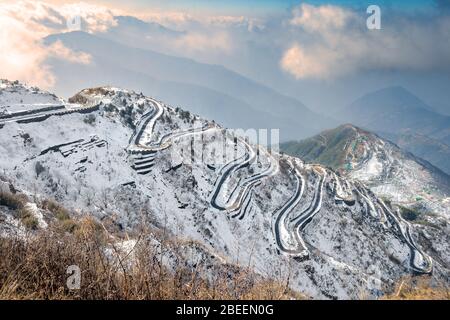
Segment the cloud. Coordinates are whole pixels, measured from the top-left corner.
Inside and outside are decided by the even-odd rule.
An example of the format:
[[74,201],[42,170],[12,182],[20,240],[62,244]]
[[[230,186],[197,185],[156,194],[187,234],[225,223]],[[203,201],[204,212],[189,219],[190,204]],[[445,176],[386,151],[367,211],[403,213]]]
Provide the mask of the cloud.
[[85,3],[73,3],[64,5],[58,8],[58,13],[64,17],[66,21],[70,21],[75,19],[79,17],[81,21],[81,30],[91,33],[101,32],[105,32],[112,27],[117,25],[115,18],[115,16],[122,14],[122,11],[117,10],[113,10],[109,8]]
[[[51,34],[79,30],[91,33],[106,33],[113,27],[119,26],[115,16],[122,15],[128,15],[130,13],[90,3],[56,3],[26,0],[18,2],[10,1],[0,4],[0,38],[1,42],[0,57],[3,66],[0,70],[0,77],[19,80],[48,89],[54,85],[56,80],[51,69],[46,62],[51,58],[63,59],[72,63],[87,64],[91,63],[91,57],[84,52],[74,52],[67,48],[60,42],[55,43],[50,46],[44,46],[41,41],[45,37]],[[236,45],[233,40],[232,29],[237,28],[250,32],[264,29],[261,21],[242,16],[224,16],[194,15],[182,12],[176,12],[151,10],[153,11],[140,13],[141,18],[145,16],[145,20],[180,29],[182,33],[154,37],[145,33],[135,35],[131,40],[140,38],[142,42],[154,40],[153,45],[157,45],[161,49],[176,55],[203,58],[207,60],[209,56],[231,55]],[[127,41],[127,39],[114,39],[118,41]]]
[[351,18],[355,18],[353,12],[337,6],[325,5],[317,7],[309,4],[303,4],[293,9],[292,15],[293,16],[289,23],[294,26],[299,26],[310,32],[318,31],[322,32],[331,29],[342,29]]
[[170,28],[170,27],[177,28],[185,26],[186,24],[196,20],[191,14],[185,12],[169,11],[154,11],[150,12],[146,12],[139,16],[140,19],[157,23]]
[[236,27],[242,27],[249,31],[261,30],[265,28],[264,22],[261,19],[244,16],[216,15],[205,15],[197,14],[197,15],[185,12],[175,11],[153,11],[142,14],[140,18],[146,21],[154,22],[160,24],[169,28],[188,29],[201,26],[206,27],[221,27],[225,28]]
[[58,40],[50,45],[51,46],[46,47],[47,55],[56,58],[65,60],[74,63],[87,65],[91,63],[92,58],[89,54],[82,52],[75,52],[68,48],[64,46],[62,42]]
[[69,31],[67,21],[75,14],[80,13],[86,29],[93,32],[103,30],[105,25],[110,25],[112,16],[103,9],[95,9],[91,6],[78,5],[75,9],[72,5],[67,5],[57,8],[43,2],[21,1],[0,4],[0,60],[2,64],[0,71],[0,77],[14,80],[18,80],[47,89],[52,87],[56,80],[51,69],[46,63],[48,58],[64,59],[73,63],[88,64],[92,61],[88,54],[81,52],[74,52],[64,46],[61,42],[57,42],[48,47],[43,45],[41,41],[43,37],[55,32]]
[[260,19],[243,16],[211,16],[201,20],[204,21],[208,24],[215,26],[219,26],[227,28],[230,27],[242,27],[250,32],[255,31],[264,30],[265,26],[264,22]]
[[[450,70],[450,16],[447,11],[430,16],[383,13],[382,30],[371,31],[366,28],[367,13],[338,5],[312,5],[304,3],[294,8],[290,14],[257,18],[245,16],[211,15],[155,10],[131,14],[149,22],[155,22],[179,32],[159,32],[157,28],[130,28],[118,24],[116,15],[130,15],[129,13],[90,3],[76,3],[56,4],[32,1],[0,3],[0,58],[3,65],[0,71],[0,76],[25,81],[48,88],[56,81],[46,62],[49,57],[68,60],[73,63],[91,64],[91,56],[81,52],[73,52],[61,43],[56,43],[49,47],[42,46],[41,39],[50,34],[71,31],[74,26],[89,33],[101,33],[112,40],[174,55],[183,56],[210,63],[221,64],[241,72],[259,76],[264,69],[266,77],[280,76],[280,70],[298,79],[332,79],[354,74],[362,74],[368,71],[419,71]],[[436,8],[448,8],[448,2],[436,0]]]
[[[221,55],[225,55],[230,56],[240,44],[239,34],[250,34],[256,31],[264,30],[264,25],[263,21],[244,16],[210,15],[193,14],[184,12],[160,11],[152,11],[139,15],[139,19],[148,23],[161,25],[169,30],[177,32],[167,33],[159,33],[154,27],[150,34],[147,29],[143,28],[142,34],[138,28],[133,29],[133,34],[127,33],[127,39],[120,38],[116,40],[126,43],[137,42],[136,38],[145,39],[140,42],[139,46],[153,50],[157,47],[159,51],[171,54],[192,58],[198,60],[208,61],[212,57],[217,57]],[[119,25],[119,29],[125,30],[127,25]]]
[[423,16],[416,16],[396,15],[389,19],[382,20],[382,30],[367,30],[366,25],[366,15],[352,11],[352,9],[329,5],[325,6],[315,6],[303,4],[294,9],[289,24],[297,34],[291,40],[291,45],[284,51],[280,63],[282,69],[299,79],[310,78],[327,79],[374,70],[425,71],[450,70],[450,17],[446,15],[433,15],[430,20]]
[[[281,65],[283,69],[288,71],[298,79],[310,77],[325,78],[329,76],[329,68],[331,64],[336,64],[337,56],[329,53],[328,51],[321,48],[317,48],[314,50],[310,49],[307,53],[297,43],[285,52],[281,61]],[[322,62],[327,61],[327,64]]]
[[45,88],[51,87],[55,81],[54,77],[48,67],[43,64],[47,56],[46,51],[37,41],[36,37],[29,31],[27,25],[7,15],[0,8],[0,59],[2,66],[0,69],[0,77],[15,80],[17,79],[35,85],[41,85]]
[[221,32],[209,34],[203,33],[194,33],[190,32],[183,35],[174,40],[173,44],[177,49],[186,50],[192,53],[198,52],[211,51],[217,51],[227,53],[231,52],[233,47],[232,43],[231,38],[226,32]]

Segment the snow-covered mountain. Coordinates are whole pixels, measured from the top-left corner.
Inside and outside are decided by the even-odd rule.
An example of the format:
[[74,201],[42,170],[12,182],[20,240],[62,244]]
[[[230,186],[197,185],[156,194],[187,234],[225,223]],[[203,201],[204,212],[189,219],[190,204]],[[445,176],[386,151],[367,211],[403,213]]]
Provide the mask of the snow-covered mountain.
[[[225,129],[218,124],[138,93],[112,87],[84,89],[59,107],[60,103],[47,93],[39,91],[38,96],[47,96],[47,101],[39,100],[38,105],[29,99],[21,108],[31,112],[17,113],[4,103],[5,112],[0,116],[0,154],[2,190],[19,190],[29,195],[31,199],[53,198],[79,215],[92,215],[101,220],[108,220],[130,233],[144,223],[166,230],[175,236],[200,243],[224,262],[251,267],[256,273],[276,279],[287,277],[292,288],[313,298],[343,299],[375,296],[390,289],[400,277],[410,274],[430,274],[438,280],[448,279],[450,263],[447,219],[437,218],[433,225],[412,225],[402,217],[398,211],[373,193],[360,182],[343,176],[321,165],[306,164],[301,159],[268,151],[261,140],[255,145],[239,134]],[[8,96],[20,92],[25,96],[33,96],[32,89],[2,80],[1,95]],[[45,223],[45,213],[36,208],[36,215]],[[12,217],[8,217],[9,225],[21,225]]]
[[[423,158],[450,175],[450,168],[446,160],[450,155],[447,148],[450,144],[450,117],[437,113],[424,102],[402,87],[389,87],[365,95],[358,99],[335,115],[339,119],[345,123],[351,123],[362,128],[367,129],[393,141],[401,147]],[[426,144],[423,143],[424,139],[409,139],[410,135],[421,136],[426,139]]]
[[60,107],[64,107],[64,101],[53,94],[39,89],[35,87],[30,87],[22,85],[18,81],[12,82],[2,80],[0,83],[0,115],[4,116],[9,113],[14,113],[24,111],[31,111],[34,109],[42,109],[46,104],[51,105],[55,105]]
[[374,134],[349,124],[334,129],[325,131],[318,135],[300,142],[291,142],[282,145],[281,149],[292,155],[298,156],[309,162],[316,162],[331,167],[347,177],[361,181],[378,195],[406,208],[413,209],[433,215],[437,214],[450,219],[450,176],[423,160],[409,153],[402,150],[396,145]]

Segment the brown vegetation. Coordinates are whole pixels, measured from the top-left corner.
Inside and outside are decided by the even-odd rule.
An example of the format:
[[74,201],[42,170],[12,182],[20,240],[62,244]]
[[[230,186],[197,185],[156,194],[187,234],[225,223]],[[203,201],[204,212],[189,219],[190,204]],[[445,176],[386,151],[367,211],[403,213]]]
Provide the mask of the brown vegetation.
[[[249,270],[234,270],[228,273],[224,272],[211,280],[205,280],[200,271],[200,266],[189,267],[182,257],[177,257],[178,264],[172,271],[166,267],[154,246],[149,245],[147,240],[140,240],[131,252],[125,255],[117,246],[117,239],[113,239],[103,226],[91,218],[86,218],[76,221],[71,219],[57,220],[47,229],[34,232],[28,239],[0,238],[0,299],[276,299],[299,298],[284,286],[276,282],[255,277]],[[80,290],[69,290],[66,283],[68,277],[67,268],[72,265],[77,265],[82,272]],[[63,227],[63,223],[70,220],[75,226],[69,231]],[[53,209],[53,205],[50,201],[46,206]],[[141,239],[146,238],[141,234]]]
[[450,300],[450,292],[448,287],[444,284],[439,284],[433,283],[429,277],[425,277],[413,278],[410,277],[400,280],[398,284],[392,294],[387,295],[382,298],[388,300]]
[[[17,193],[0,192],[0,206],[8,207],[31,232],[26,238],[0,238],[0,299],[243,299],[247,300],[282,299],[302,299],[306,297],[290,290],[285,280],[277,281],[255,275],[250,269],[219,262],[216,266],[190,263],[181,252],[180,248],[188,247],[203,252],[203,245],[195,241],[169,237],[162,229],[151,230],[144,228],[133,234],[133,238],[138,240],[136,245],[127,252],[119,247],[120,241],[127,238],[126,234],[117,232],[107,224],[102,224],[91,218],[76,219],[71,216],[71,212],[53,200],[43,200],[38,206],[47,212],[50,220],[48,229],[37,230],[37,221],[27,210],[27,196]],[[381,298],[388,300],[405,300],[450,299],[450,293],[447,286],[434,284],[429,277],[411,277],[400,280],[394,292]],[[66,269],[72,265],[77,265],[82,272],[80,290],[70,290],[66,283],[69,276]],[[168,268],[160,252],[164,252],[173,257],[176,267]],[[209,269],[209,276],[205,277],[205,271]]]
[[30,212],[26,205],[28,201],[28,199],[25,195],[17,193],[4,192],[0,192],[0,206],[4,206],[14,211],[16,215],[21,221],[26,228],[30,230],[36,230],[38,227],[38,221],[36,217]]

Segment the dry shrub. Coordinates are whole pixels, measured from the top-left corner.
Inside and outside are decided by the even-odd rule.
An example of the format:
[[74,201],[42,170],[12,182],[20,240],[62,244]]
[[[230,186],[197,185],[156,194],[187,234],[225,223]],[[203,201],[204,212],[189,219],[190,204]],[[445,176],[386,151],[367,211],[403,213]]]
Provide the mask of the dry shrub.
[[14,211],[16,215],[21,221],[26,228],[30,230],[36,230],[38,227],[38,221],[37,219],[26,205],[28,201],[27,196],[23,194],[6,192],[0,192],[0,206],[5,206]]
[[23,225],[29,230],[37,230],[39,225],[38,219],[34,216],[32,212],[26,206],[16,211],[19,219],[20,219]]
[[28,200],[26,196],[22,194],[15,194],[7,192],[0,191],[0,206],[5,206],[13,210],[18,210],[23,208],[28,201]]
[[424,276],[422,277],[415,277],[417,278],[408,277],[401,280],[397,285],[393,293],[385,296],[381,299],[390,300],[450,300],[450,292],[448,286],[444,283],[433,283],[432,279],[428,277]]
[[68,210],[59,204],[55,201],[50,199],[45,199],[47,200],[42,201],[41,205],[42,209],[44,209],[50,211],[55,217],[56,218],[61,221],[70,219],[70,214]]
[[79,94],[74,95],[74,96],[69,98],[68,101],[69,103],[73,103],[86,104],[88,101],[88,99],[81,94],[77,93]]
[[[170,251],[171,241],[161,238],[159,250],[149,244],[148,234],[141,234],[136,246],[132,251],[126,254],[118,248],[117,241],[97,222],[92,217],[74,221],[76,228],[72,233],[66,232],[57,222],[45,230],[39,230],[26,239],[10,238],[0,238],[0,299],[288,299],[297,297],[283,285],[256,276],[248,270],[238,269],[224,265],[219,267],[213,279],[206,280],[200,264],[189,268],[187,261],[177,255],[175,267],[169,270],[163,262],[163,256],[158,253],[165,250],[165,245]],[[81,288],[77,290],[69,290],[66,285],[68,276],[67,267],[76,264],[81,270]]]
[[52,214],[55,219],[56,217],[56,222],[54,222],[54,227],[60,231],[72,233],[79,229],[79,223],[73,219],[72,219],[70,211],[55,201],[51,199],[45,199],[40,203],[40,207],[44,210],[46,210]]

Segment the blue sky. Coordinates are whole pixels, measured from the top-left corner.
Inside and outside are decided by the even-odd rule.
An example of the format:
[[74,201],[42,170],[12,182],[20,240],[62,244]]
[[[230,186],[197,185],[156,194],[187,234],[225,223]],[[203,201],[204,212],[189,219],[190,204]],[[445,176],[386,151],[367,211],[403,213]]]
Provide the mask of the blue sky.
[[[366,7],[371,4],[376,4],[382,6],[406,10],[418,10],[427,9],[433,6],[435,0],[411,0],[407,1],[401,0],[312,0],[308,1],[296,0],[131,0],[127,2],[127,7],[131,6],[139,10],[157,8],[178,11],[178,10],[199,12],[207,12],[221,14],[244,14],[248,15],[269,14],[284,11],[303,2],[320,5],[323,4],[329,4],[358,7]],[[123,1],[119,0],[108,1],[119,5],[123,5]]]

